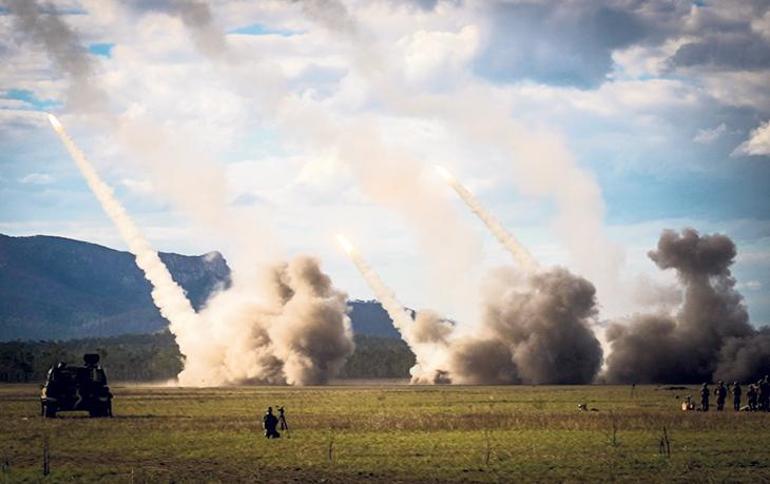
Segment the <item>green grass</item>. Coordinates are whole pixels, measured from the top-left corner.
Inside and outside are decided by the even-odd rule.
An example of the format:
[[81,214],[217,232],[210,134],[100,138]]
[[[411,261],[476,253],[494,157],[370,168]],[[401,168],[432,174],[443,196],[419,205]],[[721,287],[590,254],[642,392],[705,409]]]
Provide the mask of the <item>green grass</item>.
[[[684,396],[688,391],[638,387],[632,398],[629,387],[601,386],[422,387],[386,386],[288,388],[284,387],[248,387],[209,389],[115,386],[114,419],[89,419],[74,412],[53,420],[40,419],[36,386],[0,385],[0,464],[8,462],[0,476],[9,482],[42,480],[43,441],[49,439],[51,481],[96,480],[107,482],[188,481],[230,482],[349,481],[514,481],[745,481],[762,482],[770,479],[770,414],[680,412],[676,395]],[[291,430],[289,438],[272,441],[263,439],[259,422],[266,406],[285,405]],[[664,425],[671,441],[671,457],[658,452]],[[579,412],[576,404],[586,401],[599,412]]]

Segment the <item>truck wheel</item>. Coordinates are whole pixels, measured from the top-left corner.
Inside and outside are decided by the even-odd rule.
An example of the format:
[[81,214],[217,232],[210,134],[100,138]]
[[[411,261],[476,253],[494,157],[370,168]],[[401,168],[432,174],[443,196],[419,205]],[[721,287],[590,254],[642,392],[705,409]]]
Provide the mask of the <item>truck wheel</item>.
[[89,414],[91,418],[97,418],[106,417],[110,416],[109,402],[105,404],[101,404],[89,410]]
[[56,409],[55,405],[48,403],[44,404],[43,405],[43,416],[47,418],[55,418],[56,416]]

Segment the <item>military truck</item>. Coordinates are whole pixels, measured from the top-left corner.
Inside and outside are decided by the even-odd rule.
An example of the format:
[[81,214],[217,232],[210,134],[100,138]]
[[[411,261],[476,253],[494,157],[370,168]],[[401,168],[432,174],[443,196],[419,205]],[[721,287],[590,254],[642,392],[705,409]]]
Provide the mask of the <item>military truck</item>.
[[84,366],[69,366],[63,362],[59,362],[48,370],[46,381],[41,389],[41,415],[48,418],[55,418],[58,411],[87,411],[91,417],[112,417],[112,394],[108,386],[105,372],[99,364],[99,354],[84,354]]

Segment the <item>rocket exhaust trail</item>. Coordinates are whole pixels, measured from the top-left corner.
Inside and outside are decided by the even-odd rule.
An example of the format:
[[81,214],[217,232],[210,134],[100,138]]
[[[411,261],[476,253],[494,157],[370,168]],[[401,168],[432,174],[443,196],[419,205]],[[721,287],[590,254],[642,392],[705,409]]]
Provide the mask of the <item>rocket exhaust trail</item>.
[[537,262],[530,253],[518,240],[515,236],[506,230],[503,226],[492,214],[487,211],[473,194],[469,191],[447,170],[444,167],[436,165],[436,170],[446,182],[459,196],[463,200],[473,213],[479,217],[499,242],[512,254],[514,258],[526,272],[531,273],[536,271],[538,267]]
[[[106,213],[117,227],[130,252],[135,255],[137,266],[144,272],[145,278],[153,285],[152,298],[161,313],[169,322],[169,328],[172,333],[178,336],[183,329],[194,327],[198,322],[198,318],[183,290],[172,278],[167,268],[134,223],[118,200],[114,196],[112,190],[101,178],[83,153],[65,131],[63,126],[54,115],[48,114],[49,121],[79,169],[85,180]],[[183,337],[178,343],[182,354],[186,354]]]
[[[337,235],[338,241],[355,265],[377,298],[392,320],[401,337],[415,356],[416,362],[410,370],[412,377],[412,383],[439,383],[446,379],[446,372],[441,370],[446,358],[446,337],[452,330],[431,312],[420,311],[414,320],[396,298],[394,294],[360,255],[350,241],[342,235]],[[429,333],[434,335],[432,341]]]
[[409,346],[412,346],[407,335],[408,328],[412,323],[412,319],[405,309],[396,298],[392,290],[386,286],[379,276],[358,253],[353,245],[344,235],[339,234],[336,236],[340,245],[345,251],[365,280],[374,294],[393,321],[396,328]]

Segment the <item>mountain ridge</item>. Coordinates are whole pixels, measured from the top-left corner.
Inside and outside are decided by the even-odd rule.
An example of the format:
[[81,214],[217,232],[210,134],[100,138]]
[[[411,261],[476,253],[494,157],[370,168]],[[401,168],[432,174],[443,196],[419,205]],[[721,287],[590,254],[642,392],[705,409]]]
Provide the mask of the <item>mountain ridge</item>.
[[[16,237],[0,234],[0,341],[25,340],[63,340],[94,337],[107,337],[128,334],[150,334],[165,330],[167,323],[152,302],[149,283],[136,265],[132,254],[89,242],[55,236],[41,235]],[[224,256],[217,250],[192,256],[164,252],[158,253],[175,281],[183,287],[196,310],[202,307],[213,291],[231,286],[230,269]],[[349,313],[355,333],[388,338],[399,338],[388,315],[376,301],[351,300]]]

